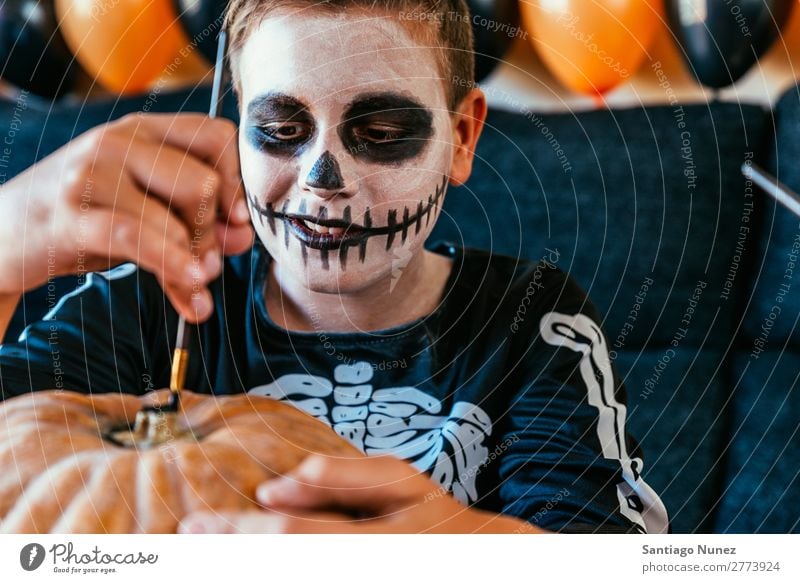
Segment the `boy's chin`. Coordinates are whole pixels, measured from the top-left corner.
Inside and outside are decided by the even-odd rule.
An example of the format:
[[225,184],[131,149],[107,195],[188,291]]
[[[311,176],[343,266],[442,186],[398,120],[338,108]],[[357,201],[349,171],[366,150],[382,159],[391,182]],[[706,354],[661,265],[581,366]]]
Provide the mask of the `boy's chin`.
[[329,271],[322,271],[309,265],[300,276],[309,290],[318,293],[341,294],[356,294],[376,286],[381,287],[383,283],[389,279],[390,275],[389,270],[384,270],[381,265],[370,265],[365,263],[342,270],[332,265]]
[[306,261],[299,257],[283,255],[275,258],[281,272],[289,276],[312,292],[336,294],[354,294],[381,285],[384,281],[388,290],[388,282],[391,277],[391,257],[387,255],[383,258],[375,257],[367,257],[363,264],[359,261],[349,262],[343,267],[340,262],[333,257],[329,259],[327,269],[319,258],[314,256],[313,250],[308,253]]

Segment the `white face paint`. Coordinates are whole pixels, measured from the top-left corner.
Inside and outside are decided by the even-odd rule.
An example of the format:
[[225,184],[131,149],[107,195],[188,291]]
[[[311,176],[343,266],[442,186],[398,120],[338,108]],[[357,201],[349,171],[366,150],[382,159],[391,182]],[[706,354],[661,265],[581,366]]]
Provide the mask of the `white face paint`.
[[247,39],[240,54],[241,98],[240,154],[243,179],[258,236],[278,265],[314,291],[344,292],[357,290],[390,278],[399,258],[407,263],[423,251],[423,245],[434,224],[443,198],[453,157],[452,130],[444,86],[432,49],[420,45],[390,16],[376,16],[374,12],[333,16],[305,11],[297,17],[284,12],[272,14]]

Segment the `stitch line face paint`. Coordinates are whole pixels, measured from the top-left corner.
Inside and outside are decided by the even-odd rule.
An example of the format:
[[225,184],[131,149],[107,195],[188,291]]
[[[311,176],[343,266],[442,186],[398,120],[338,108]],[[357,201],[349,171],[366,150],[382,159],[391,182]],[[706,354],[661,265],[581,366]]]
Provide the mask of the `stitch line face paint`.
[[[284,235],[285,245],[288,250],[289,247],[290,239],[289,234],[289,230],[288,226],[284,221]],[[285,201],[283,207],[282,206],[282,211],[284,214],[288,207],[288,201]]]
[[[266,208],[268,212],[266,214],[268,221],[269,226],[272,233],[274,235],[276,234],[276,230],[274,216],[273,207],[272,203],[268,203]],[[260,221],[263,227],[263,220],[264,214],[259,213]]]
[[320,206],[315,216],[307,213],[307,203],[305,199],[301,200],[295,213],[289,212],[290,202],[285,200],[280,212],[276,212],[271,203],[261,206],[258,201],[248,195],[252,206],[256,211],[262,223],[264,217],[273,230],[276,221],[280,221],[283,225],[286,249],[289,248],[290,234],[294,236],[300,244],[304,260],[307,264],[307,248],[319,250],[323,268],[329,269],[328,251],[339,250],[339,257],[342,268],[346,267],[348,247],[359,246],[359,261],[363,263],[366,258],[367,240],[376,236],[387,235],[386,251],[390,248],[397,232],[401,232],[401,245],[406,242],[409,227],[415,224],[415,234],[419,233],[422,217],[434,213],[446,190],[447,176],[443,176],[442,180],[424,206],[422,202],[418,202],[416,210],[412,215],[406,205],[403,210],[403,220],[399,224],[396,219],[398,209],[392,209],[387,212],[387,221],[385,226],[373,226],[370,208],[365,208],[362,225],[352,222],[352,209],[350,204],[343,209],[341,218],[328,218],[328,207]]
[[[368,238],[364,238],[359,244],[359,261],[363,263],[366,257],[367,239]],[[364,228],[368,230],[372,228],[372,224],[370,210],[371,209],[367,208],[364,215]]]
[[[347,258],[348,250],[350,247],[350,245],[342,245],[340,248],[340,253],[339,258],[342,269],[346,269]],[[352,223],[351,212],[351,207],[347,206],[343,212],[343,221],[347,224]],[[368,214],[369,210],[370,209],[366,209]]]

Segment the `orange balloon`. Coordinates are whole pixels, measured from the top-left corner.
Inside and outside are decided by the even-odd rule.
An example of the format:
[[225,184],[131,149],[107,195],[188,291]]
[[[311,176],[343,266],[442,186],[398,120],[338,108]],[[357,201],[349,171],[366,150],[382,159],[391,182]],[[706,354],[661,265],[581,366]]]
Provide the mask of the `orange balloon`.
[[145,91],[155,79],[159,77],[174,58],[178,47],[184,37],[171,0],[56,0],[56,11],[65,40],[81,65],[105,87],[118,93],[129,94]]
[[156,80],[151,84],[151,88],[156,87],[174,89],[195,84],[213,79],[213,65],[207,61],[197,46],[193,44],[186,34],[182,30],[179,35],[179,45],[174,48],[174,55],[170,62],[162,71]]
[[[800,6],[796,5],[790,15],[788,20],[782,30],[781,35],[771,48],[767,55],[778,55],[792,64],[793,73],[797,69],[800,62]],[[764,58],[760,59],[763,63]]]
[[521,21],[529,33],[528,37],[550,71],[566,86],[575,91],[592,95],[601,95],[631,77],[642,63],[661,23],[663,6],[660,0],[520,0]]

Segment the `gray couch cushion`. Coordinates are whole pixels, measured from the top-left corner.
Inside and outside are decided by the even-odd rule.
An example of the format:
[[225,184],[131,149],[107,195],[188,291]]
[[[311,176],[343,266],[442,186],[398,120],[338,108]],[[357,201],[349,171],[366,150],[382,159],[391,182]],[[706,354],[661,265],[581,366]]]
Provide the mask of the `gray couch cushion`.
[[628,394],[629,429],[641,444],[644,456],[643,477],[660,495],[668,510],[674,533],[712,532],[714,523],[714,509],[722,481],[721,458],[726,442],[724,413],[727,388],[718,367],[723,358],[723,351],[707,347],[701,354],[693,347],[680,347],[675,349],[632,351],[620,351],[615,364],[625,383]]
[[715,531],[720,532],[749,533],[757,532],[772,533],[800,533],[800,513],[797,508],[800,497],[800,353],[782,345],[777,345],[772,349],[765,350],[758,360],[750,360],[748,352],[740,353],[735,360],[730,412],[727,420],[730,445],[725,454],[722,475],[723,486],[718,512],[715,518]]
[[[753,287],[745,321],[745,347],[751,354],[754,361],[761,351],[779,346],[788,340],[793,347],[800,350],[800,218],[761,192],[756,192],[763,209],[758,216],[761,235],[756,243],[756,259],[753,264],[750,275]],[[785,93],[774,108],[775,128],[774,139],[770,140],[766,168],[796,192],[800,192],[800,95],[800,87],[794,87]]]
[[[708,106],[661,107],[535,116],[492,110],[478,145],[474,174],[464,187],[450,190],[434,236],[515,255],[539,259],[548,247],[560,251],[560,267],[570,272],[587,291],[606,318],[605,327],[611,342],[619,340],[617,348],[668,346],[682,327],[687,329],[680,345],[727,347],[738,324],[737,311],[747,288],[746,274],[739,273],[730,279],[744,203],[744,182],[738,169],[744,158],[761,144],[767,125],[765,113],[760,107],[713,103]],[[698,282],[705,283],[696,306],[691,303]],[[690,318],[683,318],[691,307]]]

